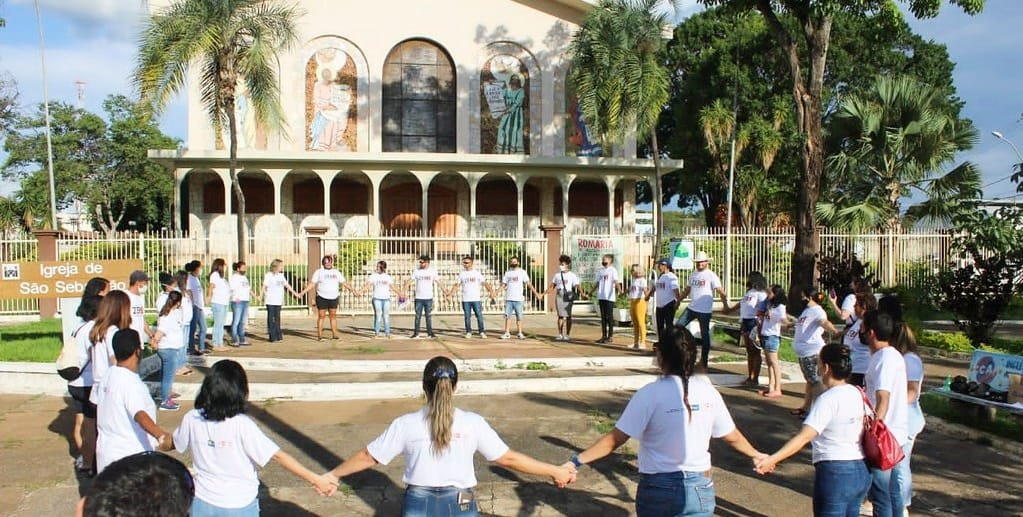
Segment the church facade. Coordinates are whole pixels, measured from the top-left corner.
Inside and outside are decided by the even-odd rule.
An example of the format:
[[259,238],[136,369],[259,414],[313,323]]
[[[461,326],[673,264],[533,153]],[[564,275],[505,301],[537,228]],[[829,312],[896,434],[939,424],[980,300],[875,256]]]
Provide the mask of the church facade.
[[[653,161],[636,158],[636,140],[606,150],[590,136],[566,81],[570,38],[593,3],[582,0],[395,0],[380,4],[351,0],[319,1],[299,1],[301,43],[279,58],[278,78],[287,127],[278,133],[256,124],[243,87],[239,87],[236,113],[239,124],[239,180],[245,196],[248,228],[255,235],[301,235],[306,227],[328,227],[328,235],[359,236],[411,233],[443,237],[509,234],[524,238],[538,236],[540,224],[565,224],[569,233],[587,228],[618,234],[635,231],[636,183],[653,180]],[[227,167],[226,135],[215,135],[199,100],[197,74],[190,74],[188,85],[188,135],[185,149],[150,152],[174,173],[177,226],[211,238],[234,235],[236,207]],[[666,171],[681,167],[679,160],[664,163]],[[165,6],[169,0],[150,1],[153,10]]]

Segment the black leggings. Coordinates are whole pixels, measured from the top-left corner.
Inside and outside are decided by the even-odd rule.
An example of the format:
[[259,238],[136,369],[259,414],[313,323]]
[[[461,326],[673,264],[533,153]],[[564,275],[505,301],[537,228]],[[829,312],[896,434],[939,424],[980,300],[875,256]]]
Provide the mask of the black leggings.
[[668,332],[672,330],[674,321],[674,317],[677,307],[677,301],[672,301],[662,307],[657,307],[655,311],[655,318],[657,327],[658,339],[659,341],[666,338]]
[[599,306],[603,340],[604,339],[609,339],[612,337],[614,325],[613,317],[614,301],[610,300],[599,300]]

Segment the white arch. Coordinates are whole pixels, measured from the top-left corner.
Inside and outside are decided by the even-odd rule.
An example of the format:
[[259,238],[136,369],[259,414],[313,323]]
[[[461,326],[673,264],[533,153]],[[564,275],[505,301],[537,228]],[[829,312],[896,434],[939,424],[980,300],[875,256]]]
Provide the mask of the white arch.
[[281,91],[304,92],[282,101],[286,113],[296,114],[297,118],[291,120],[290,127],[291,145],[297,150],[305,150],[305,136],[308,129],[305,121],[306,97],[306,68],[310,59],[320,50],[330,48],[341,50],[351,58],[356,68],[356,95],[357,123],[356,152],[368,152],[371,132],[369,103],[370,73],[367,59],[361,48],[352,41],[337,35],[321,35],[311,39],[303,45],[300,55],[301,59],[297,60],[290,82],[291,88]]

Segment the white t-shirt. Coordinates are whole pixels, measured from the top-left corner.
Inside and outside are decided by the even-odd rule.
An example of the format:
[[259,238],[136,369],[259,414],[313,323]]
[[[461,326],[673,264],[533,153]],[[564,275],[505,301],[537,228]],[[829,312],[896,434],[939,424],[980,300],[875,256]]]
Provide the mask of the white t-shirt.
[[212,285],[211,304],[228,305],[231,299],[231,291],[229,283],[219,272],[213,272],[209,278],[210,285]]
[[207,503],[223,508],[242,508],[251,503],[257,496],[259,484],[257,468],[265,466],[280,449],[247,415],[240,414],[219,422],[205,420],[199,410],[192,409],[186,415],[172,437],[177,451],[182,453],[191,448],[195,471],[195,496]]
[[880,390],[889,392],[889,403],[884,422],[900,445],[906,443],[908,436],[908,408],[906,363],[902,355],[890,345],[873,353],[865,375],[865,382],[866,394],[876,409],[877,403],[876,392]]
[[768,306],[763,317],[761,332],[761,336],[780,336],[782,323],[786,318],[786,307],[783,303],[773,307]]
[[515,269],[509,269],[504,275],[502,282],[505,287],[505,301],[524,301],[524,287],[529,284],[529,278],[525,271],[519,267]]
[[580,286],[580,281],[573,271],[565,271],[563,272],[559,272],[554,275],[552,279],[552,283],[557,290],[564,291],[572,290],[575,287]]
[[724,437],[736,428],[721,396],[706,376],[691,376],[688,385],[688,401],[692,411],[692,419],[683,404],[681,379],[676,376],[666,376],[643,387],[633,396],[616,424],[619,430],[640,442],[638,458],[640,473],[649,474],[680,471],[703,472],[711,469],[711,458],[709,450],[710,439]]
[[391,296],[391,286],[393,283],[393,278],[387,273],[374,272],[368,277],[367,282],[373,286],[372,295],[372,299],[389,300]]
[[849,348],[851,353],[852,369],[852,373],[857,374],[862,374],[866,372],[870,359],[870,348],[859,339],[859,332],[862,322],[858,319],[852,324],[847,326],[843,339],[843,344]]
[[[187,292],[182,294],[182,301],[178,308],[181,312],[182,324],[187,325],[190,323],[193,311],[192,302]],[[157,313],[161,312],[169,296],[168,292],[164,291],[159,294],[155,303],[155,308]],[[174,291],[180,292],[179,288],[174,288]]]
[[189,274],[187,288],[191,296],[192,302],[195,306],[202,308],[205,304],[205,296],[202,290],[201,280],[196,275]]
[[74,335],[82,364],[81,374],[78,378],[68,382],[68,386],[81,387],[88,387],[94,384],[91,353],[92,349],[92,343],[89,338],[89,334],[94,326],[96,320],[92,320],[81,325],[74,331]]
[[596,274],[597,292],[598,300],[614,301],[616,297],[616,292],[615,287],[621,281],[620,276],[616,268],[612,265],[599,268]]
[[439,275],[436,270],[431,267],[416,269],[412,274],[412,278],[415,284],[415,291],[414,295],[415,299],[424,300],[430,300],[434,298],[434,283],[439,279]]
[[101,388],[104,392],[98,407],[97,421],[98,431],[96,458],[98,472],[102,472],[109,464],[121,458],[141,452],[153,450],[156,443],[135,420],[135,415],[140,412],[145,412],[155,423],[156,419],[156,406],[146,386],[134,371],[118,366],[113,366],[109,370]]
[[636,300],[644,298],[646,289],[648,284],[646,278],[640,277],[633,277],[631,281],[628,293],[629,299]]
[[102,386],[105,378],[111,367],[111,363],[114,353],[112,346],[112,340],[114,335],[119,329],[117,326],[111,325],[107,329],[103,338],[100,342],[93,343],[91,358],[92,358],[92,372],[94,388],[90,395],[90,401],[94,404],[99,404],[102,398]]
[[183,314],[180,306],[170,311],[167,315],[158,317],[157,330],[163,334],[158,345],[160,349],[181,349],[185,344],[183,328]]
[[812,462],[860,460],[864,458],[860,441],[863,431],[864,405],[859,389],[851,385],[842,385],[828,389],[816,399],[803,423],[817,431],[818,435],[812,441]]
[[717,289],[721,288],[721,282],[718,276],[708,268],[702,271],[695,271],[690,277],[689,282],[691,302],[688,309],[695,312],[704,313],[713,313],[713,306],[714,294]]
[[825,344],[823,337],[823,332],[822,323],[827,319],[827,315],[824,309],[818,305],[815,305],[806,307],[795,324],[794,345],[794,350],[799,358],[808,357],[817,354]]
[[508,452],[509,448],[489,425],[484,418],[474,413],[455,409],[452,430],[452,438],[447,448],[438,454],[433,452],[427,407],[415,412],[406,414],[394,420],[384,433],[371,442],[366,448],[376,461],[385,465],[399,454],[404,454],[405,464],[403,480],[406,484],[429,487],[453,486],[459,488],[471,488],[477,484],[473,459],[475,451],[481,453],[487,461],[494,461]]
[[461,292],[463,302],[476,302],[481,301],[481,293],[484,280],[483,276],[477,269],[471,269],[460,272],[458,276]]
[[764,291],[749,289],[746,293],[740,303],[740,319],[752,319],[756,317],[757,309],[760,305],[767,297],[767,293]]
[[853,322],[857,321],[857,316],[856,318],[855,311],[856,297],[855,293],[851,293],[844,298],[840,307],[841,311],[849,313],[850,315],[846,322]]
[[337,300],[340,296],[340,287],[346,280],[343,274],[338,270],[333,268],[329,269],[321,268],[314,272],[310,281],[316,285],[316,295],[321,298],[329,300]]
[[679,280],[675,274],[671,272],[665,272],[659,276],[655,283],[655,303],[657,307],[663,307],[676,300],[676,293],[680,288]]
[[146,324],[145,317],[145,301],[143,296],[139,294],[135,294],[127,290],[122,291],[129,297],[130,303],[130,307],[131,321],[129,327],[135,330],[139,333],[142,343],[147,343],[149,339],[145,331]]
[[232,273],[229,282],[232,301],[250,301],[251,295],[251,286],[245,274]]
[[[910,352],[904,355],[904,359],[906,367],[907,382],[917,382],[922,383],[924,376],[924,368],[921,358],[915,353]],[[919,406],[919,395],[916,400],[909,405],[913,406]],[[908,399],[908,386],[907,388],[907,401]]]
[[265,274],[263,283],[265,290],[265,296],[264,301],[266,305],[277,306],[283,305],[284,301],[286,287],[290,285],[285,275],[281,272],[274,273],[272,271]]

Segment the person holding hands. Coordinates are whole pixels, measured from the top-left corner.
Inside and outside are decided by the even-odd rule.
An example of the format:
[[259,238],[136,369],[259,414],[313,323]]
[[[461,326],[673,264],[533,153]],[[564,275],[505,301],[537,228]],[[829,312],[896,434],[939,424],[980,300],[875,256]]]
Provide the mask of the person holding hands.
[[604,254],[601,260],[601,266],[597,271],[595,281],[601,321],[602,337],[596,343],[601,344],[608,344],[613,342],[613,333],[614,327],[613,312],[616,298],[622,291],[622,283],[620,275],[614,264],[614,256],[610,254]]
[[262,293],[267,312],[267,324],[270,344],[284,340],[281,326],[281,311],[284,301],[285,289],[297,298],[302,296],[290,284],[282,269],[283,262],[275,258],[270,264],[270,269],[264,276]]
[[722,305],[722,312],[727,314],[732,311],[727,300],[727,295],[717,274],[708,268],[710,259],[704,251],[696,252],[694,259],[696,270],[690,277],[686,287],[681,294],[681,300],[692,294],[690,304],[676,322],[676,326],[686,328],[693,319],[698,320],[702,345],[700,364],[705,370],[708,366],[709,352],[712,344],[710,326],[711,317],[713,312],[714,294],[719,294]]
[[505,292],[505,316],[504,331],[500,339],[510,339],[510,321],[513,316],[516,320],[517,334],[518,339],[525,339],[522,320],[525,300],[524,291],[527,286],[538,300],[542,296],[530,282],[529,276],[520,266],[519,257],[512,257],[509,262],[509,270],[504,274],[502,282]]
[[494,290],[490,284],[474,266],[474,259],[466,254],[462,260],[464,271],[460,272],[456,281],[445,295],[452,297],[454,290],[459,287],[461,288],[462,306],[464,317],[465,339],[471,339],[471,318],[473,311],[475,314],[480,339],[486,337],[484,322],[482,312],[482,289],[486,288],[490,298],[494,298]]
[[334,268],[334,258],[329,255],[322,257],[321,268],[314,273],[305,289],[299,293],[299,298],[315,288],[316,292],[316,306],[318,311],[316,328],[317,340],[322,342],[323,319],[329,317],[332,339],[338,339],[337,320],[337,309],[339,304],[340,292],[342,286],[355,296],[359,294],[348,283],[343,273]]

